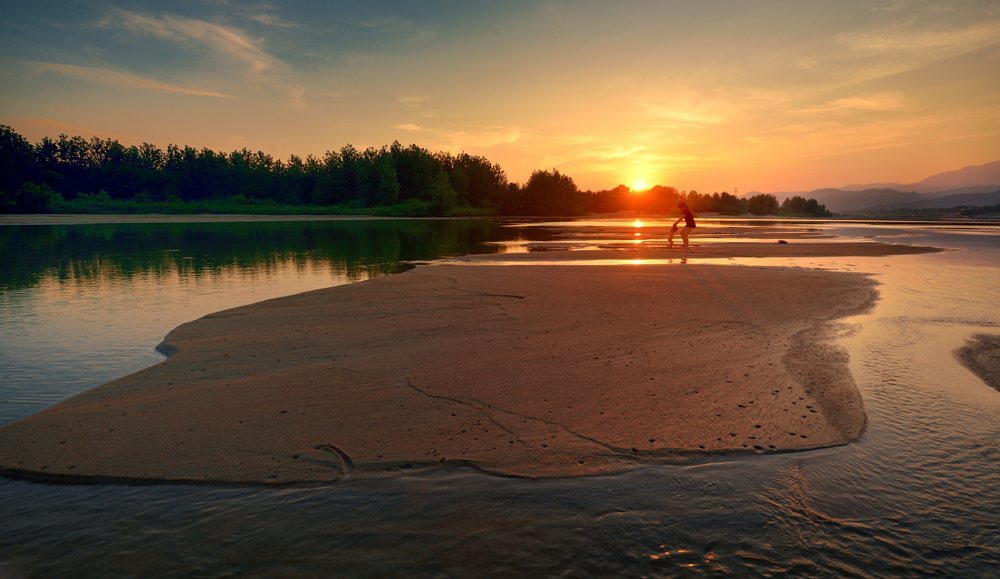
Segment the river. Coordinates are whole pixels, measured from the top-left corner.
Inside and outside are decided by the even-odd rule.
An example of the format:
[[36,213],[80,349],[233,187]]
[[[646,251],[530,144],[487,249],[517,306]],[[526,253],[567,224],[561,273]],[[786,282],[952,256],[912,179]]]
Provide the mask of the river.
[[[391,479],[350,481],[324,487],[285,489],[46,484],[0,479],[0,574],[46,577],[216,575],[480,576],[484,575],[659,576],[733,574],[743,576],[995,576],[1000,565],[1000,394],[959,364],[953,353],[973,334],[1000,332],[1000,226],[822,221],[791,224],[839,239],[864,239],[947,248],[947,252],[878,258],[731,259],[735,267],[760,264],[867,272],[879,282],[880,298],[873,310],[843,321],[841,340],[865,403],[869,423],[860,441],[841,447],[783,454],[718,457],[683,466],[651,465],[613,476],[536,480],[501,478],[458,467]],[[396,272],[410,262],[468,253],[516,250],[526,241],[550,241],[553,225],[479,220],[390,220],[334,222],[0,226],[0,424],[13,421],[89,388],[162,360],[152,349],[172,327],[208,313],[261,300]],[[609,220],[577,224],[583,232],[591,223],[597,239]],[[758,238],[786,224],[760,223]]]

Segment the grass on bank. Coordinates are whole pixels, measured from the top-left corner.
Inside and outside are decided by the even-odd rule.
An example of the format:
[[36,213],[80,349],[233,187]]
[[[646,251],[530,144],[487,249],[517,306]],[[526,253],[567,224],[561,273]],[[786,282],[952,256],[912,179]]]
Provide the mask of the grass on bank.
[[[30,191],[31,199],[17,199],[20,213],[29,206],[31,213],[73,214],[244,214],[267,215],[366,215],[392,217],[427,217],[432,216],[477,217],[493,216],[497,213],[491,208],[480,208],[464,206],[454,206],[444,210],[430,201],[410,200],[392,205],[367,207],[355,204],[329,205],[285,204],[270,200],[252,199],[239,195],[221,198],[187,201],[176,199],[162,201],[137,199],[122,200],[112,198],[105,192],[94,194],[79,194],[75,199],[67,200],[43,186],[36,186],[48,191]],[[23,196],[25,191],[18,191]]]

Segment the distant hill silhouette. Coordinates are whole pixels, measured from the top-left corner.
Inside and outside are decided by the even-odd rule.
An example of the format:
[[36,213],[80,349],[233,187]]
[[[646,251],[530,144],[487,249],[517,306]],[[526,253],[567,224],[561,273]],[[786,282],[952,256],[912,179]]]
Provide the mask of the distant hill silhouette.
[[941,196],[955,194],[960,192],[965,193],[988,192],[1000,188],[1000,160],[991,163],[975,166],[968,166],[962,169],[944,172],[930,176],[918,182],[909,184],[895,183],[873,183],[861,185],[856,184],[836,188],[845,191],[859,191],[877,189],[893,189],[897,191],[913,191],[931,196]]
[[[994,191],[1000,189],[1000,160],[988,164],[977,166],[971,166],[958,170],[936,174],[912,185],[912,190],[925,195],[936,196],[960,189],[969,193]],[[975,192],[971,189],[981,189]]]
[[852,211],[866,209],[876,205],[890,204],[900,207],[904,205],[922,200],[923,198],[920,194],[913,191],[901,191],[889,188],[873,189],[867,189],[859,191],[847,191],[831,188],[812,190],[804,196],[814,198],[832,211]]
[[948,195],[941,197],[925,198],[910,202],[898,203],[892,203],[866,208],[866,210],[875,211],[898,209],[941,209],[965,206],[978,207],[990,206],[1000,204],[1000,188],[996,191],[977,193],[964,193]]
[[[824,188],[795,194],[816,199],[830,210],[836,212],[847,212],[867,210],[889,210],[899,208],[943,208],[961,206],[975,206],[992,205],[998,202],[994,194],[1000,190],[1000,160],[982,165],[970,166],[957,170],[936,174],[912,184],[888,183],[855,184],[837,188]],[[792,193],[773,193],[778,197],[794,195]]]

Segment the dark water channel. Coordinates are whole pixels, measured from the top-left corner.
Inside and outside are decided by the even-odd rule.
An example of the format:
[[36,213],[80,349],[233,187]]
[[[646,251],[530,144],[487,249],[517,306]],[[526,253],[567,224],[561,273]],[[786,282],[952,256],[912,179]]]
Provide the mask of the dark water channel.
[[[1000,332],[1000,229],[828,223],[817,227],[838,236],[953,248],[945,253],[884,258],[809,258],[766,261],[771,265],[869,272],[880,282],[881,298],[873,311],[844,321],[842,338],[870,420],[862,440],[849,446],[797,453],[719,458],[686,466],[646,466],[615,476],[545,480],[496,478],[463,468],[307,489],[216,488],[184,486],[53,485],[0,479],[0,575],[49,577],[266,575],[271,576],[670,576],[697,575],[863,577],[912,576],[996,577],[1000,568],[1000,395],[959,364],[952,354],[971,334]],[[0,228],[0,417],[10,422],[84,389],[158,361],[151,348],[175,325],[218,309],[397,271],[401,261],[497,250],[518,239],[546,239],[549,231],[485,221],[388,221],[376,222],[47,226]],[[742,259],[736,266],[766,262]]]

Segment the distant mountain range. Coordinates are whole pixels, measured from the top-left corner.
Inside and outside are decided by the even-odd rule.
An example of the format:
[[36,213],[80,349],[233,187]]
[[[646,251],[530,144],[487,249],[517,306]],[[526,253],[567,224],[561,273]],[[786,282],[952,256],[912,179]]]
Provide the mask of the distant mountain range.
[[[991,163],[940,173],[912,184],[886,183],[856,184],[837,188],[826,188],[793,194],[809,198],[815,198],[833,212],[883,211],[904,208],[911,209],[944,208],[963,206],[984,206],[1000,204],[1000,160]],[[794,193],[774,193],[780,200]]]

